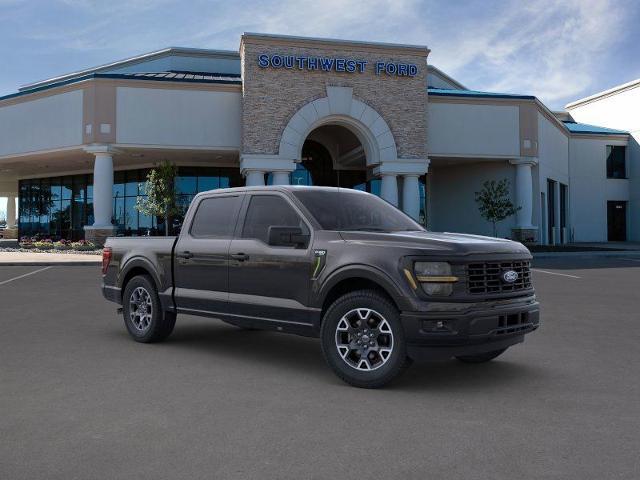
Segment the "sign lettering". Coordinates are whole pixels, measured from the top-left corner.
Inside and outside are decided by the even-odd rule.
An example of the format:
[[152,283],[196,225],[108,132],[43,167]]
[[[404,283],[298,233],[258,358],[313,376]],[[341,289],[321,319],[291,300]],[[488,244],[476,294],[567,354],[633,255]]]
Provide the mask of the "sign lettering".
[[[316,71],[354,73],[363,74],[367,69],[368,61],[362,60],[328,57],[312,57],[291,55],[269,54],[260,54],[258,57],[258,67],[265,68]],[[374,65],[374,73],[379,76],[382,75],[404,77],[413,77],[417,75],[418,67],[414,64],[377,61]]]

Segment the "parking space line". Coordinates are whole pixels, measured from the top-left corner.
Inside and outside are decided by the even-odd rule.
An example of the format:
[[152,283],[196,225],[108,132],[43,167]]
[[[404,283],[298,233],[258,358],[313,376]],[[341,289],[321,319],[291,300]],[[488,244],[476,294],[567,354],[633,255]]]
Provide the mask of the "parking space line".
[[640,259],[636,258],[627,258],[623,257],[620,259],[625,260],[627,260],[635,262],[640,262]]
[[49,269],[53,267],[52,266],[49,266],[42,268],[22,275],[0,282],[0,286],[19,279],[38,273]]
[[574,275],[560,273],[543,270],[535,269],[530,269],[533,271],[541,273],[546,273],[546,274],[562,276],[567,277],[574,278],[578,279],[582,277]]

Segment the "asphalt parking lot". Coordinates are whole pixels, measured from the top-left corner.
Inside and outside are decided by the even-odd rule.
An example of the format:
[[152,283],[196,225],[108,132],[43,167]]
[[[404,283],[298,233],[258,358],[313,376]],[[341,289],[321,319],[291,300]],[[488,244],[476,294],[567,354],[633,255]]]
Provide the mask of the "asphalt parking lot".
[[543,327],[497,360],[485,365],[466,365],[455,361],[413,366],[398,382],[383,390],[361,390],[345,385],[325,367],[317,340],[273,333],[245,331],[212,320],[180,316],[173,336],[164,344],[142,345],[129,340],[115,306],[101,299],[98,267],[0,267],[0,479],[182,478],[247,479],[441,478],[488,479],[628,479],[640,477],[640,259],[536,260],[534,278],[543,310]]

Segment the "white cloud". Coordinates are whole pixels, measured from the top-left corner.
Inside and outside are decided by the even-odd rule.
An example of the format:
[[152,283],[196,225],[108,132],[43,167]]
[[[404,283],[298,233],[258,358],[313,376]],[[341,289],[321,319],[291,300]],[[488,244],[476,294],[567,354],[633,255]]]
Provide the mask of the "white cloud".
[[496,19],[477,21],[464,27],[464,36],[458,41],[446,43],[441,38],[435,41],[433,59],[439,66],[453,74],[461,76],[461,81],[472,88],[509,92],[530,93],[557,107],[570,98],[577,98],[594,87],[599,60],[624,36],[627,9],[621,7],[620,3],[606,0],[567,0],[560,2],[546,0],[526,4],[519,2],[509,4]]
[[607,71],[600,60],[609,58],[608,52],[622,39],[627,38],[635,31],[629,20],[637,7],[632,0],[498,0],[494,1],[358,0],[285,0],[224,1],[197,0],[188,2],[173,0],[58,0],[48,3],[48,9],[27,8],[31,3],[21,2],[21,19],[15,18],[11,22],[29,25],[29,30],[21,32],[21,38],[38,43],[38,54],[68,56],[60,65],[60,71],[35,75],[41,77],[87,66],[87,58],[100,63],[171,45],[237,49],[241,32],[246,31],[404,43],[426,44],[433,50],[429,60],[471,88],[533,94],[556,107],[566,101],[591,92]]

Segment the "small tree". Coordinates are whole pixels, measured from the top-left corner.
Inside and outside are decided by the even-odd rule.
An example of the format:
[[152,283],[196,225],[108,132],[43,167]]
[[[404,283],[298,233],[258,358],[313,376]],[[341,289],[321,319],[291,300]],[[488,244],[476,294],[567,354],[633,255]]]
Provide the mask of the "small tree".
[[136,209],[143,214],[163,218],[165,226],[165,235],[169,236],[169,223],[172,216],[176,215],[179,211],[176,204],[175,178],[177,175],[177,167],[168,161],[163,161],[149,172],[144,190],[146,197],[137,197]]
[[481,191],[475,193],[475,200],[478,205],[479,211],[482,217],[492,224],[493,237],[497,237],[497,223],[515,214],[522,207],[515,207],[510,199],[509,187],[509,183],[507,179],[503,179],[497,182],[494,180],[484,182]]

